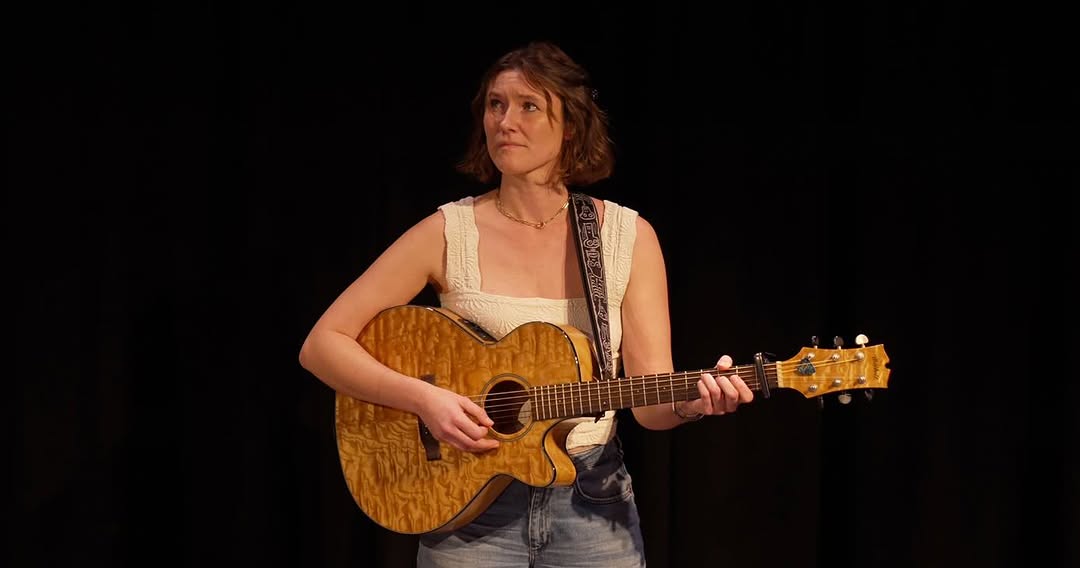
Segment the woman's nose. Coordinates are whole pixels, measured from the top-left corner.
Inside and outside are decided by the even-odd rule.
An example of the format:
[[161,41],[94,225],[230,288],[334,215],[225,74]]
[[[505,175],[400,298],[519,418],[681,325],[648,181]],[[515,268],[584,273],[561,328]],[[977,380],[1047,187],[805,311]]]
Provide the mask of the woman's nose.
[[500,128],[507,130],[512,130],[515,128],[517,120],[517,116],[513,109],[509,109],[503,113],[499,121]]

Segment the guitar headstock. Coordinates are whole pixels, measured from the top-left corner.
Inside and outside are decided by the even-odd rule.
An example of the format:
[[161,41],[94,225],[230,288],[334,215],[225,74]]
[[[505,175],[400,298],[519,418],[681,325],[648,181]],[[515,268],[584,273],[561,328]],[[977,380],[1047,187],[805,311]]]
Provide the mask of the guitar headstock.
[[803,347],[795,357],[776,363],[778,387],[796,390],[808,399],[827,394],[839,393],[842,404],[850,401],[849,391],[864,390],[868,397],[872,396],[873,389],[886,389],[891,371],[887,366],[889,358],[884,349],[884,345],[867,345],[866,336],[861,334],[856,339],[857,347],[843,349],[840,337],[834,340],[835,349],[818,348],[816,338],[814,347]]

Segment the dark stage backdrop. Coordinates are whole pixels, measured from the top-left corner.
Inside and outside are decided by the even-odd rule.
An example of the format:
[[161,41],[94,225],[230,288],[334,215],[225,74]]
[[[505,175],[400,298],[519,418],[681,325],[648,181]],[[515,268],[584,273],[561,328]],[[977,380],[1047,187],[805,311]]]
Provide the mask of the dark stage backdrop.
[[759,350],[790,358],[813,337],[868,335],[891,355],[892,382],[871,401],[808,400],[790,391],[670,432],[645,432],[625,413],[621,429],[653,566],[869,567],[948,566],[1074,566],[1080,563],[1074,353],[1076,91],[1068,85],[1076,65],[1058,62],[1070,43],[1056,14],[935,3],[744,2],[708,8],[662,2],[585,8],[571,4],[450,8],[279,3],[23,9],[6,18],[5,206],[8,344],[6,566],[410,566],[416,541],[376,528],[351,501],[339,469],[333,429],[333,393],[296,362],[301,341],[322,310],[397,234],[444,202],[485,190],[454,173],[469,123],[468,105],[481,72],[497,55],[530,39],[554,39],[592,71],[600,102],[610,112],[618,155],[617,175],[590,191],[638,210],[655,225],[667,253],[677,369],[706,367],[724,352],[745,363]]

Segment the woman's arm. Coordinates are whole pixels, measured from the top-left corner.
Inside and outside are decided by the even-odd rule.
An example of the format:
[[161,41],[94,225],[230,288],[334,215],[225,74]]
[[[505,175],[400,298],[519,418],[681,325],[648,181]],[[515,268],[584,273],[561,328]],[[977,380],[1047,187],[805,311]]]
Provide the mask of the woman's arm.
[[[666,267],[655,229],[639,215],[630,276],[622,307],[623,334],[622,349],[623,366],[627,375],[634,376],[673,372],[670,319]],[[737,375],[724,376],[704,374],[698,384],[701,399],[676,402],[679,413],[685,416],[732,413],[740,403],[752,400],[752,392]],[[688,421],[674,412],[674,407],[669,403],[658,405],[633,408],[635,418],[643,427],[654,430],[669,429]],[[731,366],[731,359],[725,356],[718,365],[721,370]]]
[[410,302],[428,284],[443,288],[445,247],[442,212],[437,212],[418,223],[403,234],[336,298],[311,329],[302,346],[299,359],[302,366],[334,390],[354,398],[415,413],[421,417],[435,437],[462,450],[479,451],[496,447],[497,441],[485,437],[492,423],[482,408],[466,397],[401,374],[380,363],[361,347],[357,339],[368,322],[384,309]]

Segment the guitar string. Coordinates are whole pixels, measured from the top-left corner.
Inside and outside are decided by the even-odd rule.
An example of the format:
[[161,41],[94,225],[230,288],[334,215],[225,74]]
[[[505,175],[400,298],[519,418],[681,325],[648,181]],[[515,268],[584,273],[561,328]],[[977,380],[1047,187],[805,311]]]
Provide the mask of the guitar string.
[[[663,374],[647,376],[622,378],[611,381],[593,381],[573,383],[564,383],[553,385],[539,385],[528,387],[532,389],[540,389],[548,387],[554,391],[558,389],[587,392],[593,390],[609,390],[613,388],[634,390],[636,382],[645,387],[655,384],[662,385],[679,383],[692,379],[696,382],[700,376],[701,372],[686,372],[671,375]],[[524,394],[525,391],[504,392],[485,395],[470,395],[469,398],[475,402],[489,400],[524,399],[533,395]],[[744,380],[748,386],[756,387],[760,385],[760,381],[754,378]],[[766,372],[767,378],[775,379],[777,374]],[[573,394],[564,392],[555,394]],[[658,386],[657,390],[662,390]],[[711,372],[707,370],[703,372]]]
[[[531,419],[535,413],[531,410],[525,411],[519,410],[523,407],[521,405],[508,405],[512,407],[506,409],[502,404],[503,408],[487,409],[488,416],[494,420],[510,417],[523,417]],[[687,395],[699,393],[695,388],[687,388],[683,389],[673,389],[662,392],[671,393],[671,398],[663,401],[659,400],[660,394],[659,390],[653,395],[659,401],[655,404],[661,404],[669,402],[673,400],[691,400],[699,397]],[[571,415],[584,416],[592,413],[585,412],[584,408],[587,404],[574,405],[571,401],[566,401],[566,404],[552,404],[547,406],[558,408],[571,409],[576,407],[581,409],[581,413],[571,412]],[[651,395],[646,394],[641,400],[648,401]],[[604,410],[609,409],[598,409],[597,412]],[[592,405],[588,405],[590,409]],[[644,406],[644,404],[637,406]]]
[[[622,388],[626,388],[629,382],[632,390],[634,381],[641,381],[644,385],[649,381],[656,381],[672,383],[694,377],[699,377],[703,373],[717,373],[715,368],[667,374],[664,373],[621,378],[614,381]],[[519,401],[526,400],[533,396],[525,391],[515,391],[506,393],[499,393],[484,395],[469,395],[470,400],[478,403],[485,400],[494,401],[514,400]],[[565,383],[558,385],[544,385],[549,387],[575,390],[602,389],[605,383],[597,381],[574,383]],[[775,368],[778,364],[781,371],[788,371],[797,370],[803,363],[793,362],[784,364],[774,363],[768,364],[766,368],[766,379],[776,379],[778,375]],[[827,361],[814,364],[815,369],[827,368],[831,366],[851,363],[859,359],[853,359],[844,361]],[[750,367],[745,364],[726,370],[730,373],[718,373],[720,374],[739,374],[742,367]],[[749,386],[756,387],[760,386],[760,381],[755,378],[745,379]],[[755,369],[749,368],[750,372],[756,375]],[[532,389],[543,387],[533,385]],[[562,393],[563,397],[568,393]]]
[[[654,386],[650,385],[643,385],[639,387],[617,384],[592,386],[573,389],[553,389],[541,390],[533,389],[528,392],[506,393],[502,396],[490,398],[487,400],[498,403],[503,403],[507,401],[520,401],[535,398],[541,398],[553,400],[590,400],[599,397],[616,398],[620,397],[628,398],[665,392],[677,388],[697,391],[697,383],[686,384],[674,383]],[[755,391],[760,385],[755,382],[747,382],[748,387]]]
[[[614,385],[601,384],[590,388],[592,392],[586,391],[583,396],[574,397],[565,392],[561,393],[554,391],[550,393],[536,392],[529,394],[520,391],[513,393],[505,393],[497,398],[498,404],[486,404],[485,409],[489,416],[519,415],[525,403],[535,398],[544,400],[543,406],[551,408],[583,408],[588,405],[591,410],[593,402],[601,400],[606,393],[608,401],[614,401],[617,397],[621,400],[628,399],[632,402],[640,398],[647,402],[651,398],[657,399],[656,405],[674,400],[688,400],[699,397],[686,397],[688,393],[698,393],[696,382],[684,385],[675,380],[670,386],[657,386],[643,385],[643,389],[635,391],[633,386],[628,386],[624,384]],[[750,380],[746,383],[752,390],[760,386],[759,381]],[[663,400],[659,397],[668,393],[672,393],[671,397]],[[585,387],[578,387],[580,392]],[[775,375],[767,378],[775,379]]]
[[[670,374],[659,374],[619,379],[617,385],[593,382],[583,383],[568,383],[563,392],[558,392],[559,385],[552,385],[551,392],[536,391],[534,386],[528,391],[494,394],[486,397],[482,395],[470,397],[479,403],[485,399],[489,402],[485,408],[490,418],[492,413],[501,418],[503,414],[522,415],[521,407],[535,397],[547,408],[551,408],[560,413],[566,409],[578,408],[584,413],[587,404],[591,413],[594,400],[602,403],[605,393],[611,403],[617,394],[621,401],[630,398],[632,405],[638,396],[647,402],[649,398],[655,398],[659,404],[677,400],[688,400],[699,397],[684,397],[689,393],[696,393],[696,379],[693,385],[682,385],[681,398],[676,396],[677,381],[699,376],[704,372],[717,372],[716,368]],[[779,366],[781,371],[791,367],[798,368],[804,362],[770,363],[765,374],[767,380],[778,378],[775,367]],[[815,364],[815,369],[854,362],[860,359],[830,361],[826,360]],[[755,377],[745,381],[752,390],[760,387],[760,382]],[[738,375],[745,364],[726,370]],[[643,388],[635,393],[633,381],[641,381]],[[669,398],[661,401],[661,395],[671,393]],[[651,378],[655,384],[648,384]],[[630,393],[626,392],[629,383]]]
[[[680,388],[686,391],[698,392],[696,383],[686,385],[678,384],[651,386],[635,390],[625,385],[601,385],[588,388],[575,389],[579,392],[560,392],[554,389],[547,392],[533,390],[528,394],[522,391],[514,393],[506,393],[502,396],[487,398],[498,404],[488,404],[485,408],[490,409],[514,405],[520,406],[520,403],[536,398],[542,398],[553,403],[571,401],[583,401],[587,403],[602,398],[617,399],[655,398],[663,393]],[[757,382],[747,382],[748,387],[753,390],[760,386]]]

